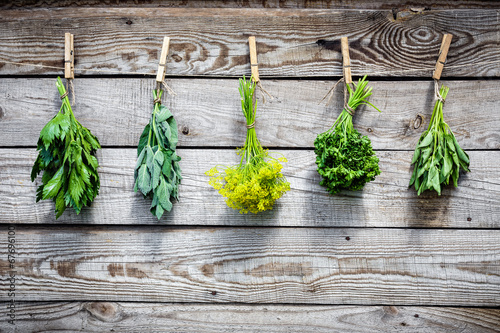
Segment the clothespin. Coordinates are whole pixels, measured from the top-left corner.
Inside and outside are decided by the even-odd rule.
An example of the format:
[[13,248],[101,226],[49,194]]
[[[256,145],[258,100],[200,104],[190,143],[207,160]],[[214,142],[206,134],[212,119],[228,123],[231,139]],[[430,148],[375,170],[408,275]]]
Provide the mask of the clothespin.
[[74,79],[74,35],[70,33],[65,33],[65,78],[68,79]]
[[436,80],[439,80],[441,76],[445,62],[446,62],[447,55],[451,42],[453,36],[450,34],[444,34],[441,45],[438,59],[436,63],[432,78]]
[[164,37],[161,53],[160,59],[157,72],[156,81],[159,85],[160,84],[165,80],[166,66],[166,59],[168,54],[169,48],[170,38],[168,37]]
[[350,65],[350,58],[349,53],[348,38],[346,37],[342,37],[341,40],[341,48],[343,60],[343,74],[345,81],[346,84],[351,84],[352,82],[351,70]]
[[260,81],[258,67],[257,54],[256,45],[256,41],[255,36],[251,36],[248,38],[249,44],[250,53],[251,73],[253,77],[253,81],[256,83]]

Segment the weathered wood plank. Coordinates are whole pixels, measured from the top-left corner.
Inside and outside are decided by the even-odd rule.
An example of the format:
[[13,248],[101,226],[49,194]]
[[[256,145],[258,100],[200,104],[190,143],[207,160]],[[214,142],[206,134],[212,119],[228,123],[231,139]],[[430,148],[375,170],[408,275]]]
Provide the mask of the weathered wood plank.
[[[172,302],[221,302],[368,305],[386,304],[399,305],[494,306],[500,305],[500,248],[498,242],[500,230],[398,229],[343,228],[334,229],[314,228],[203,228],[137,227],[55,226],[48,228],[17,225],[16,231],[16,301],[69,301],[82,300]],[[0,277],[5,281],[10,270],[4,245],[0,259]],[[7,284],[0,286],[0,300],[7,301]]]
[[[250,305],[150,303],[80,302],[63,303],[21,302],[16,304],[16,331],[21,332],[39,331],[42,326],[44,332],[78,329],[79,332],[103,332],[113,330],[119,332],[197,332],[211,333],[230,332],[348,332],[356,333],[397,332],[411,331],[417,333],[455,333],[459,331],[465,333],[478,333],[497,332],[500,325],[500,309],[437,307],[385,306],[330,306]],[[0,316],[6,319],[6,303],[0,303]],[[2,320],[0,327],[7,332],[14,328]]]
[[418,9],[430,10],[445,9],[466,9],[475,8],[479,9],[494,8],[500,8],[499,2],[488,0],[436,0],[431,3],[429,1],[415,0],[411,1],[407,0],[403,1],[399,0],[366,0],[362,1],[328,0],[313,1],[307,0],[231,0],[216,1],[196,0],[183,1],[173,0],[143,0],[138,3],[137,0],[50,0],[13,0],[0,5],[1,9],[14,9],[34,7],[77,7],[81,6],[104,7],[138,6],[147,7],[214,8],[286,8],[319,9],[387,9],[391,10],[395,8],[412,9],[415,11]]
[[[0,11],[0,60],[62,67],[63,31],[75,34],[75,74],[82,74],[81,68],[112,72],[83,72],[83,74],[125,74],[129,72],[153,73],[157,65],[162,39],[167,32],[172,38],[167,74],[175,75],[239,76],[250,72],[247,39],[249,35],[256,35],[261,75],[295,77],[341,75],[340,37],[349,36],[350,52],[354,75],[409,76],[429,77],[435,64],[443,33],[450,33],[454,35],[443,77],[452,76],[494,77],[500,75],[500,65],[480,63],[498,61],[500,50],[498,10],[480,10],[476,9],[409,12],[394,19],[393,11],[355,10],[288,9],[245,9],[223,8],[214,13],[214,8],[197,9],[189,8],[90,8],[54,8],[49,11],[42,9]],[[38,74],[60,74],[60,70],[38,67],[3,64],[0,68],[1,75]],[[408,73],[393,72],[400,69],[413,71]],[[374,74],[381,71],[392,71],[387,73]],[[460,69],[452,66],[467,66]]]
[[[276,204],[274,210],[256,214],[242,215],[225,205],[224,198],[208,185],[208,177],[203,173],[217,164],[237,164],[238,158],[233,150],[179,150],[184,178],[180,190],[180,202],[176,203],[172,211],[159,221],[149,213],[150,201],[133,192],[133,169],[136,158],[135,149],[104,149],[98,156],[100,162],[101,190],[92,207],[84,210],[79,216],[68,209],[57,222],[83,224],[142,224],[191,225],[240,225],[350,227],[381,227],[500,228],[500,151],[470,151],[472,173],[461,176],[458,188],[450,187],[445,189],[440,197],[435,193],[426,193],[418,197],[414,190],[407,187],[411,172],[410,162],[413,152],[378,152],[382,174],[374,181],[366,185],[362,192],[345,192],[332,197],[319,184],[320,178],[316,171],[314,151],[281,151],[290,161],[284,165],[284,174],[291,183],[291,191],[285,194]],[[1,149],[0,154],[0,223],[55,223],[54,208],[52,201],[35,202],[36,187],[40,182],[39,178],[35,184],[30,182],[30,170],[36,156],[35,150]]]
[[[177,120],[180,136],[179,146],[242,146],[245,139],[246,131],[236,79],[173,79],[168,82],[176,92],[178,96],[169,96],[163,101],[173,112]],[[333,85],[333,81],[289,80],[266,80],[265,87],[276,97],[258,105],[257,133],[263,145],[275,147],[312,147],[316,136],[330,127],[340,112],[343,104],[342,92],[338,91],[328,106],[318,103]],[[75,113],[78,119],[99,138],[103,146],[136,146],[144,127],[148,122],[152,107],[153,79],[77,79],[75,83],[76,97]],[[420,136],[427,127],[434,107],[433,82],[370,82],[374,89],[370,101],[381,109],[380,113],[371,108],[361,108],[355,115],[355,126],[364,135],[369,135],[375,149],[389,149],[414,150]],[[53,79],[4,79],[0,80],[0,146],[35,146],[41,129],[59,111],[60,101]],[[455,133],[463,149],[500,149],[500,114],[497,109],[500,81],[444,81],[451,88],[445,107],[445,119]]]

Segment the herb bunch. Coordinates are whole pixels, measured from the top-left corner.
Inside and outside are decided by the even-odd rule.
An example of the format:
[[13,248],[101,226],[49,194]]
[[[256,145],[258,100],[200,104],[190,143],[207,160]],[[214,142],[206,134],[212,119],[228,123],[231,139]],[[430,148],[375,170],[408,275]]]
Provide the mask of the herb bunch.
[[176,121],[169,110],[161,104],[160,100],[163,90],[153,90],[153,94],[155,101],[154,107],[149,124],[146,125],[140,138],[137,151],[138,157],[135,168],[134,177],[135,184],[134,189],[135,193],[139,190],[146,197],[153,199],[150,210],[153,215],[160,219],[164,212],[172,210],[172,200],[178,200],[178,187],[182,178],[179,163],[181,159],[176,153],[176,146],[178,142],[178,131]]
[[424,190],[434,190],[440,195],[443,186],[449,184],[451,178],[456,188],[458,185],[459,171],[462,169],[467,172],[469,171],[469,156],[462,150],[449,126],[443,121],[443,102],[449,92],[449,88],[443,85],[440,89],[440,94],[443,100],[436,101],[428,129],[422,134],[413,156],[411,163],[414,167],[413,173],[409,184],[410,188],[413,184],[419,196]]
[[[353,128],[352,115],[344,108],[332,127],[327,131],[318,135],[314,142],[316,156],[317,171],[322,177],[320,185],[325,186],[330,194],[335,194],[344,189],[349,190],[361,190],[366,183],[375,179],[376,176],[380,174],[380,170],[378,164],[379,160],[376,156],[372,148],[370,139],[366,136],[362,136],[357,130]],[[367,86],[368,82],[366,76],[359,80],[354,90],[348,85],[346,85],[349,93],[348,106],[353,110],[363,104],[371,106],[380,112],[381,111],[366,100],[372,93],[372,87]]]
[[83,207],[90,205],[99,192],[100,182],[97,170],[99,165],[95,154],[96,150],[101,148],[98,139],[86,128],[77,121],[74,115],[64,86],[59,76],[56,83],[59,94],[63,96],[60,110],[44,127],[41,131],[37,146],[39,153],[31,171],[31,181],[35,180],[39,173],[43,171],[42,184],[38,187],[36,201],[50,199],[55,202],[56,219],[60,217],[67,207],[72,207],[78,215]]
[[253,102],[256,85],[251,78],[247,81],[244,76],[239,82],[239,90],[241,97],[242,110],[246,119],[247,133],[244,147],[238,149],[238,153],[241,157],[240,164],[233,166],[216,166],[207,171],[206,175],[210,176],[209,184],[215,188],[226,200],[227,205],[243,214],[250,212],[255,213],[272,209],[274,202],[290,189],[290,184],[281,172],[282,168],[281,162],[288,162],[284,156],[277,158],[272,157],[268,151],[263,148],[257,137],[254,126],[257,101]]

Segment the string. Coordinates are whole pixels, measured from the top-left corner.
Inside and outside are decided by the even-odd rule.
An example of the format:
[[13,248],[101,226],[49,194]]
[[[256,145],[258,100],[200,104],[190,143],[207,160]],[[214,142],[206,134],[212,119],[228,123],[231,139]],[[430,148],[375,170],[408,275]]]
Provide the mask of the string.
[[347,84],[345,84],[344,87],[344,109],[352,116],[350,117],[354,116],[355,110],[351,108],[348,104],[348,97]]
[[[368,67],[364,67],[354,68],[352,67],[350,68],[368,75],[388,74],[407,73],[411,72],[428,71],[433,71],[435,67],[430,68],[402,69],[395,70],[377,71],[373,71]],[[101,69],[96,69],[74,68],[74,72],[82,72],[86,71],[100,73],[123,74],[132,75],[155,76],[157,75],[154,73],[135,72],[129,71],[121,71]],[[469,64],[457,65],[447,65],[446,68],[449,69],[454,69],[472,67],[476,67],[482,65],[495,64],[500,63],[500,60],[489,61],[477,62]],[[51,66],[39,64],[28,63],[14,62],[10,61],[0,60],[0,63],[17,65],[22,66],[31,66],[51,69],[55,69],[63,71],[64,67]],[[264,91],[265,93],[272,97],[270,94]]]
[[259,90],[261,93],[263,101],[263,105],[264,104],[266,103],[266,99],[264,93],[268,95],[272,100],[273,98],[273,96],[264,89],[262,85],[260,80],[258,81],[257,82],[257,86],[259,89]]
[[339,79],[327,93],[318,104],[319,104],[329,96],[328,100],[327,100],[326,104],[329,104],[333,96],[335,89],[340,82],[344,81],[344,77],[343,77]]
[[178,96],[177,95],[174,90],[170,87],[168,85],[164,79],[162,82],[163,87],[164,86],[168,93],[169,93],[174,96]]
[[435,96],[440,102],[444,104],[445,102],[445,100],[441,95],[439,91],[439,80],[435,79],[434,80],[434,84]]

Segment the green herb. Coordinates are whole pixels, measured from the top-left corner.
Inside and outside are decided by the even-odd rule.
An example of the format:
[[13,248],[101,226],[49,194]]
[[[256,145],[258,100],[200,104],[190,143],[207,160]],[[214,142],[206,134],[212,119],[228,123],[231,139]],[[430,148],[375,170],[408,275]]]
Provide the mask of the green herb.
[[467,172],[469,171],[469,156],[462,150],[449,126],[443,121],[443,102],[449,92],[449,87],[441,86],[440,91],[443,101],[438,100],[435,105],[428,129],[421,135],[411,163],[414,167],[413,173],[408,186],[414,186],[419,196],[424,190],[435,190],[440,196],[443,185],[448,185],[451,177],[456,188],[458,185],[458,181],[460,168]]
[[160,219],[164,212],[172,210],[172,199],[178,200],[178,187],[182,178],[179,163],[181,159],[176,153],[176,146],[178,142],[178,134],[177,123],[169,110],[159,102],[163,91],[159,90],[158,96],[156,90],[152,90],[155,101],[153,112],[149,123],[145,128],[140,138],[137,151],[138,158],[134,174],[135,185],[134,189],[136,193],[139,189],[145,197],[152,199],[152,202],[150,210],[153,215]]
[[52,199],[55,203],[56,218],[59,218],[67,207],[72,207],[78,215],[83,207],[90,205],[98,193],[100,186],[99,176],[97,172],[98,162],[94,152],[101,147],[97,138],[86,128],[75,119],[64,85],[58,76],[56,85],[61,96],[65,96],[62,100],[62,105],[58,113],[45,125],[40,134],[37,148],[40,152],[31,171],[31,181],[35,180],[39,173],[43,171],[42,184],[38,187],[36,201],[48,199]]
[[[334,194],[339,192],[344,189],[349,190],[361,190],[366,183],[375,179],[380,173],[378,164],[379,160],[375,155],[372,148],[370,139],[366,136],[362,136],[357,130],[353,128],[352,115],[344,108],[340,115],[331,128],[327,131],[318,135],[314,143],[315,147],[317,169],[322,178],[320,185],[325,186],[330,194]],[[366,100],[372,93],[372,88],[367,86],[366,76],[359,80],[354,90],[348,85],[346,85],[349,93],[348,105],[353,111],[359,106],[365,104],[373,107],[380,112],[375,106]]]
[[245,144],[243,148],[238,149],[238,153],[241,157],[240,164],[233,166],[217,166],[207,171],[206,175],[211,177],[209,183],[225,197],[227,205],[243,214],[249,212],[256,213],[267,210],[272,209],[274,202],[290,189],[290,185],[281,172],[282,166],[280,162],[287,162],[284,157],[275,158],[271,157],[269,152],[263,148],[257,138],[255,128],[255,116],[257,105],[256,100],[254,106],[254,94],[256,86],[252,79],[246,80],[244,76],[239,82],[239,88],[243,113],[246,119],[247,127],[247,134]]

